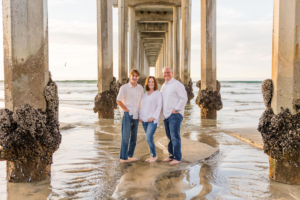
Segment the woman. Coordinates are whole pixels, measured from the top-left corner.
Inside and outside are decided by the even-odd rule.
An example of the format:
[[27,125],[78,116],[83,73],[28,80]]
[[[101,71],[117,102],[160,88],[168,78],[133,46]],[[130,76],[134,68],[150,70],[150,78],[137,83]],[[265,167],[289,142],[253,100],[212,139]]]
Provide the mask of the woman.
[[141,123],[142,122],[144,129],[146,133],[146,139],[150,150],[150,154],[152,156],[145,161],[149,162],[155,162],[157,159],[156,151],[154,142],[153,137],[157,128],[160,119],[160,115],[162,108],[162,96],[159,90],[158,89],[158,85],[156,80],[154,76],[150,76],[146,79],[145,84],[146,92],[144,93],[141,104],[140,115],[139,119]]

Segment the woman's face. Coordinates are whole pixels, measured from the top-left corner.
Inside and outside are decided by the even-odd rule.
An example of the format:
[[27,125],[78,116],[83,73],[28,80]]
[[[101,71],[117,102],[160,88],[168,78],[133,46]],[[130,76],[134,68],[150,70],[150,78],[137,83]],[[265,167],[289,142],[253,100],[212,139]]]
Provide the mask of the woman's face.
[[149,89],[154,90],[155,83],[153,78],[150,78],[148,82],[148,85]]

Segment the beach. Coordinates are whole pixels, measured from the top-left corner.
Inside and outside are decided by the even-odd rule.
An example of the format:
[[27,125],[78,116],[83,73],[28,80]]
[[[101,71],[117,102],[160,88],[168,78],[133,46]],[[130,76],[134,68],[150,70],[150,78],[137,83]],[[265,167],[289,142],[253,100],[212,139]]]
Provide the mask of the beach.
[[[97,81],[57,81],[60,102],[59,113],[59,118],[61,125],[62,142],[58,151],[54,153],[51,179],[40,182],[30,183],[6,183],[6,161],[0,161],[0,199],[120,199],[238,199],[297,199],[300,195],[300,186],[293,186],[274,182],[269,179],[269,165],[268,156],[262,151],[262,141],[257,129],[259,119],[265,108],[261,91],[261,81],[221,81],[221,92],[223,103],[223,109],[218,112],[217,120],[202,120],[200,116],[200,109],[195,103],[195,98],[187,105],[181,130],[183,149],[183,162],[175,167],[161,161],[167,156],[166,147],[167,142],[162,121],[160,124],[154,137],[159,160],[155,163],[147,163],[143,161],[150,155],[141,123],[138,132],[138,139],[135,156],[141,160],[133,163],[119,164],[119,157],[121,134],[121,117],[117,108],[114,119],[99,119],[93,111],[94,99],[97,93]],[[0,108],[4,108],[4,83],[0,81]],[[195,81],[193,85],[195,97],[199,93]]]

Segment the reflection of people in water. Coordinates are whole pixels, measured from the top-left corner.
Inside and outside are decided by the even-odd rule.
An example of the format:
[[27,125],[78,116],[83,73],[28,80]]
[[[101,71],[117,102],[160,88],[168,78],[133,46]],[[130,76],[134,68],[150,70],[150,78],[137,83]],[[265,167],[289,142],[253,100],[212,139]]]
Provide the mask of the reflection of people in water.
[[139,160],[133,156],[136,145],[137,139],[137,133],[139,121],[138,119],[139,115],[139,109],[140,103],[143,93],[143,87],[137,83],[139,79],[140,75],[139,71],[136,69],[132,69],[129,74],[130,82],[124,85],[120,88],[119,93],[117,97],[117,104],[119,105],[122,118],[122,135],[120,155],[120,163],[126,162],[130,162]]
[[181,151],[181,143],[180,130],[186,104],[188,100],[187,93],[183,84],[173,78],[173,70],[169,67],[165,67],[163,70],[165,81],[161,89],[163,100],[163,115],[166,134],[170,141],[168,145],[169,157],[163,161],[166,162],[172,161],[169,165],[173,165],[181,163],[182,154]]
[[156,80],[154,76],[150,76],[146,79],[145,84],[146,92],[144,93],[141,104],[140,115],[140,119],[139,117],[140,122],[142,122],[144,129],[146,133],[146,139],[150,150],[150,154],[152,156],[145,161],[149,162],[155,162],[157,159],[156,151],[154,142],[153,137],[157,128],[160,119],[160,115],[162,108],[162,97],[160,91],[158,91],[158,85]]

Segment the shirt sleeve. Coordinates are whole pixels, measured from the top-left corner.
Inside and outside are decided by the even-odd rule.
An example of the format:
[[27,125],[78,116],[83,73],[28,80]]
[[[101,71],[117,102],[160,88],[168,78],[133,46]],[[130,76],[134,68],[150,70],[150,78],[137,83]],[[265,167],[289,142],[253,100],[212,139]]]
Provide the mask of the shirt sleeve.
[[124,85],[120,87],[119,92],[117,97],[117,101],[122,101],[125,95],[124,89]]
[[184,109],[187,103],[188,99],[186,90],[183,84],[182,83],[178,83],[176,89],[177,89],[177,93],[179,100],[179,101],[177,105],[175,108],[175,110],[179,110],[180,111]]
[[160,91],[157,96],[157,106],[155,111],[152,117],[155,119],[159,119],[160,114],[162,110],[162,95]]

